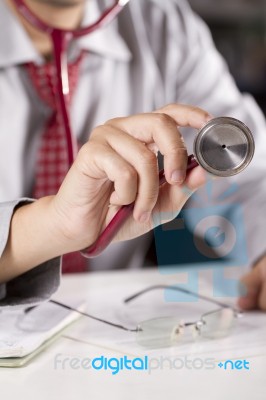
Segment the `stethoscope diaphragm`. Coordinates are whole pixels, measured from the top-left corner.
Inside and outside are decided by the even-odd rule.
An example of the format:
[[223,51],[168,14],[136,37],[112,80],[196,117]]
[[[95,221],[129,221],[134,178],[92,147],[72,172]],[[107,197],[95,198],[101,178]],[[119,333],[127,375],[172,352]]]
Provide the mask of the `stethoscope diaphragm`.
[[254,139],[248,127],[242,122],[234,118],[228,117],[219,117],[211,120],[200,130],[195,139],[194,144],[194,155],[199,165],[200,165],[208,172],[216,176],[227,177],[235,175],[241,172],[248,166],[252,159],[255,151]]

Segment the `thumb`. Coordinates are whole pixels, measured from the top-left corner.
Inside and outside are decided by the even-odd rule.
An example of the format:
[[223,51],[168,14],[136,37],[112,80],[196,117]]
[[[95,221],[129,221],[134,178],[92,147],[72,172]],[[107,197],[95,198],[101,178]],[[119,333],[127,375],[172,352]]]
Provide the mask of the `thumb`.
[[191,190],[191,194],[205,184],[206,184],[209,179],[214,180],[216,177],[209,175],[202,167],[198,166],[197,167],[189,171],[186,178],[185,183],[184,181],[183,187],[185,187],[190,190]]

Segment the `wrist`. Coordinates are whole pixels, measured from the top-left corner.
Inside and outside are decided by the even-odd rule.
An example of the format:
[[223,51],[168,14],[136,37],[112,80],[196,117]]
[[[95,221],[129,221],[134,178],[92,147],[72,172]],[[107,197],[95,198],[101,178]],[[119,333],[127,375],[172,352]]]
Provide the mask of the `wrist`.
[[60,251],[60,254],[64,254],[81,250],[91,245],[97,237],[92,236],[89,228],[89,224],[86,219],[81,210],[76,210],[77,207],[67,203],[57,195],[47,199],[47,204],[48,208],[47,211],[49,223],[49,231],[51,236],[55,242],[57,251]]
[[[76,250],[71,241],[65,235],[60,225],[60,221],[54,209],[53,204],[54,196],[47,196],[35,201],[35,202],[22,206],[15,210],[12,220],[10,234],[10,238],[23,237],[27,244],[28,250],[36,261],[36,265],[69,252]],[[13,244],[15,247],[15,242]]]
[[56,258],[65,252],[64,244],[61,238],[57,235],[56,224],[50,211],[50,204],[53,198],[47,197],[28,204],[22,204],[14,210],[10,226],[8,239],[3,253],[0,260],[0,282],[6,282],[49,260]]

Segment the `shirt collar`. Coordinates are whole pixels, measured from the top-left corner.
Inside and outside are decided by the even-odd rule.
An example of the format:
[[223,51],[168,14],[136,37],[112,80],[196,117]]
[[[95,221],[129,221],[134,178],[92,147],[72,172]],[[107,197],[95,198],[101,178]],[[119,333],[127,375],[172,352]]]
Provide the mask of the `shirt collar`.
[[[90,34],[82,37],[78,40],[79,46],[83,49],[102,55],[106,57],[117,59],[123,61],[130,61],[133,56],[124,40],[118,32],[118,27],[117,20],[113,21],[105,27],[97,30]],[[87,3],[83,20],[82,26],[87,26],[96,20],[100,16],[104,9],[100,9],[99,5],[97,0],[91,0],[87,2]]]
[[36,50],[29,37],[23,27],[19,22],[16,17],[4,1],[0,1],[0,24],[1,28],[0,43],[0,67],[5,67],[31,61],[40,61],[41,57]]
[[[0,43],[0,68],[24,63],[32,61],[40,63],[42,58],[38,53],[31,41],[27,33],[4,1],[0,1],[0,24],[1,28]],[[117,21],[113,21],[112,23],[88,35],[82,37],[77,40],[78,48],[86,50],[98,54],[102,56],[127,62],[131,60],[132,55],[125,42],[118,32],[117,27]],[[85,26],[96,20],[99,16],[101,12],[96,0],[86,2],[85,12],[82,25]]]

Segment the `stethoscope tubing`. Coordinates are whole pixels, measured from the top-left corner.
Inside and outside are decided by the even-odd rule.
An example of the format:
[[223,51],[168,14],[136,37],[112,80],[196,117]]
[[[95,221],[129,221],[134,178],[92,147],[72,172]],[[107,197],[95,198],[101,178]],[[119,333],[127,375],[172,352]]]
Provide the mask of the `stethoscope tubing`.
[[77,154],[78,149],[76,137],[72,134],[69,117],[68,102],[69,90],[67,56],[67,49],[71,40],[89,34],[111,22],[121,11],[127,2],[125,1],[117,1],[114,5],[110,7],[92,24],[88,26],[73,30],[61,29],[54,27],[48,25],[33,12],[29,8],[25,3],[24,0],[14,0],[16,6],[21,15],[36,28],[43,32],[47,33],[51,38],[53,44],[53,48],[56,70],[57,80],[58,106],[59,106],[64,125],[67,144],[67,154],[69,168],[73,163]]
[[105,10],[99,18],[95,22],[88,26],[72,30],[68,29],[63,29],[51,26],[46,23],[33,12],[29,8],[26,4],[24,0],[13,0],[17,8],[27,21],[31,23],[35,27],[45,33],[51,35],[53,31],[60,31],[64,35],[68,34],[71,38],[69,39],[78,38],[91,33],[98,29],[99,29],[111,22],[120,12],[128,1],[116,1],[112,6]]

